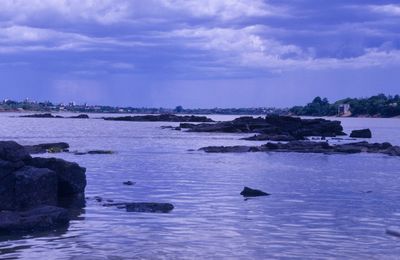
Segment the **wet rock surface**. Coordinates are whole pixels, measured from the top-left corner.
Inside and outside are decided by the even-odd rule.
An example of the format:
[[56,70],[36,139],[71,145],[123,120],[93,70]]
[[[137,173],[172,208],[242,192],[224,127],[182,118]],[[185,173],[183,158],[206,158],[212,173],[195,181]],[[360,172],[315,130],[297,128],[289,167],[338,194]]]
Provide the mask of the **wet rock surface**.
[[63,202],[81,197],[84,193],[86,182],[85,168],[81,167],[77,164],[54,158],[32,158],[24,147],[13,141],[0,141],[0,232],[29,232],[39,230],[53,229],[56,226],[63,225],[68,223],[68,215],[65,214],[65,210],[59,207]]
[[133,203],[111,203],[103,204],[103,206],[108,207],[114,206],[121,209],[126,209],[127,212],[137,212],[158,213],[167,213],[171,212],[174,208],[173,204],[168,203],[164,203],[144,202],[137,202]]
[[372,133],[370,129],[363,129],[359,130],[355,130],[351,132],[350,137],[353,138],[372,138]]
[[64,152],[68,152],[69,147],[70,147],[68,143],[63,142],[59,142],[57,143],[47,143],[35,145],[28,145],[24,146],[25,149],[28,153],[33,154],[48,153],[46,152],[53,153]]
[[23,233],[30,233],[44,231],[61,228],[65,228],[68,226],[70,218],[67,210],[63,208],[52,206],[48,206],[44,205],[29,210],[23,211],[0,211],[0,235],[8,234]]
[[230,153],[253,152],[287,152],[310,153],[339,154],[369,153],[384,154],[392,156],[400,156],[400,146],[394,146],[389,143],[374,143],[362,142],[333,145],[326,142],[298,141],[291,141],[293,142],[281,143],[274,143],[270,142],[260,146],[212,146],[200,148],[200,150],[209,153]]
[[184,123],[180,124],[180,128],[187,129],[191,132],[210,132],[233,133],[254,133],[261,134],[247,139],[249,140],[301,140],[308,136],[317,136],[332,137],[344,135],[343,128],[340,121],[333,121],[322,119],[303,119],[296,117],[271,115],[264,118],[260,117],[256,118],[250,117],[241,117],[232,121],[213,123],[215,124],[192,124]]
[[160,115],[154,115],[134,116],[112,117],[106,117],[102,118],[105,120],[116,121],[120,121],[147,122],[145,121],[152,122],[213,122],[213,120],[204,116],[179,116],[171,114],[162,114]]

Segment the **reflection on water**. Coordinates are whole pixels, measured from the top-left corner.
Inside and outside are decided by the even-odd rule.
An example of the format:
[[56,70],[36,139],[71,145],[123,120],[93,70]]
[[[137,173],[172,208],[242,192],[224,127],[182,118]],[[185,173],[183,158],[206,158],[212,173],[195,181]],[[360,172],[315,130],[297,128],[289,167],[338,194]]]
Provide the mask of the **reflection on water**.
[[[55,232],[24,237],[4,237],[0,243],[1,257],[7,259],[130,259],[135,258],[158,259],[227,258],[231,259],[272,258],[357,258],[396,259],[400,254],[399,239],[385,235],[386,226],[399,226],[400,214],[398,186],[400,182],[400,159],[383,155],[362,154],[358,155],[293,154],[289,153],[208,154],[187,150],[209,145],[249,144],[253,142],[239,140],[240,134],[210,134],[188,133],[160,129],[160,125],[176,125],[175,123],[117,122],[97,120],[41,119],[11,118],[5,113],[1,117],[0,136],[4,139],[13,139],[25,144],[58,141],[71,143],[71,150],[105,149],[118,152],[111,155],[90,155],[56,154],[64,159],[75,161],[87,168],[88,185],[86,195],[91,198],[98,196],[116,201],[171,202],[176,208],[169,214],[128,213],[121,209],[104,207],[94,199],[89,199],[82,214],[72,221],[67,232]],[[359,128],[370,127],[375,134],[374,140],[400,144],[400,120],[376,119],[344,119],[346,131]],[[259,188],[273,196],[244,200],[239,194],[244,186]],[[132,187],[121,183],[128,180],[136,182]]]

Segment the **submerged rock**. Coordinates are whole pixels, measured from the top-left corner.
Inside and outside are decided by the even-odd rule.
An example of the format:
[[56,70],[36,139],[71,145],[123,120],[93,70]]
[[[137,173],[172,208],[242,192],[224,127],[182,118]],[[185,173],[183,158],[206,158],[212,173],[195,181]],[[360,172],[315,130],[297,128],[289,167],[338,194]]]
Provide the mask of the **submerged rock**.
[[0,211],[0,234],[30,233],[50,230],[60,228],[66,228],[69,223],[69,214],[67,210],[62,208],[51,206],[40,206],[30,210],[18,212],[16,211]]
[[213,122],[213,120],[204,116],[179,116],[172,114],[162,114],[160,115],[154,115],[134,116],[112,117],[106,117],[102,118],[105,120],[116,121],[134,121],[141,122],[145,121],[154,122]]
[[76,116],[71,116],[67,118],[76,119],[89,119],[90,117],[86,114],[80,114]]
[[245,197],[253,197],[262,196],[266,196],[271,195],[267,193],[260,190],[254,189],[252,189],[248,187],[244,187],[243,191],[239,194]]
[[130,186],[131,186],[135,184],[136,184],[136,182],[128,181],[122,183],[125,185]]
[[386,234],[398,237],[400,237],[400,228],[398,227],[388,227],[386,230]]
[[163,203],[143,202],[140,202],[136,203],[112,203],[104,204],[103,206],[109,207],[110,206],[114,206],[118,208],[124,209],[128,212],[137,212],[158,213],[168,213],[174,209],[173,205],[169,203]]
[[63,142],[59,142],[57,143],[47,143],[35,145],[28,145],[24,146],[25,150],[29,153],[32,154],[47,153],[45,152],[53,153],[64,152],[68,152],[69,147],[70,147],[68,143]]
[[254,152],[286,152],[309,153],[339,154],[368,153],[384,154],[394,156],[400,156],[400,146],[393,146],[389,143],[373,143],[363,142],[331,145],[326,142],[300,141],[291,141],[293,142],[281,143],[269,143],[259,146],[212,146],[200,148],[199,150],[209,153],[231,153]]
[[360,130],[355,130],[351,132],[350,137],[353,138],[372,138],[372,133],[370,129],[364,129]]

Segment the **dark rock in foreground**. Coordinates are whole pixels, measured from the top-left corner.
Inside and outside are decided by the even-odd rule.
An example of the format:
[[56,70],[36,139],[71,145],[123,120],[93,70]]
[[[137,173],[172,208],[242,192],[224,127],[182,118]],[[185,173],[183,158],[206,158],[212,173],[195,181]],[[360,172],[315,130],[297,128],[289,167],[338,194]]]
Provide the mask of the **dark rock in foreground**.
[[302,119],[297,117],[283,116],[274,116],[260,117],[256,118],[250,117],[241,117],[232,121],[224,122],[220,122],[213,124],[191,124],[183,123],[179,126],[183,129],[187,129],[191,132],[211,132],[234,133],[256,133],[262,135],[247,139],[250,140],[268,140],[272,139],[279,140],[302,140],[309,136],[315,136],[332,137],[344,135],[342,126],[340,121],[331,121],[323,119]]
[[262,196],[266,196],[271,195],[267,193],[260,190],[254,189],[252,189],[248,187],[244,187],[243,191],[239,194],[245,197],[253,197]]
[[372,138],[372,134],[370,129],[364,129],[360,130],[355,130],[351,132],[350,137],[353,138]]
[[67,210],[55,207],[62,205],[67,201],[78,201],[77,198],[83,198],[86,182],[85,168],[81,167],[77,164],[54,158],[32,158],[24,147],[15,142],[9,141],[0,141],[0,232],[11,233],[28,232],[45,230],[49,230],[59,226],[68,224],[69,219]]
[[65,160],[54,158],[32,158],[29,162],[29,164],[35,167],[40,168],[46,168],[52,170],[57,173],[58,185],[58,194],[61,196],[65,196],[84,193],[86,185],[86,174],[85,176],[86,169],[80,166],[76,163],[64,161]]
[[123,121],[144,122],[213,122],[213,120],[204,116],[179,116],[171,114],[163,114],[159,115],[153,115],[135,116],[113,117],[104,117],[103,120],[118,121]]
[[48,153],[46,152],[53,153],[64,152],[68,152],[69,146],[69,144],[62,142],[58,142],[60,143],[47,143],[35,145],[28,145],[24,146],[25,150],[29,153],[31,154]]
[[169,203],[160,203],[144,202],[141,202],[137,203],[115,203],[105,204],[102,206],[115,206],[119,208],[125,208],[127,212],[138,212],[159,213],[168,213],[174,209],[173,205]]
[[62,208],[51,206],[41,206],[25,211],[0,211],[0,235],[6,234],[23,233],[28,233],[44,231],[67,227],[69,223],[69,214],[67,210]]
[[270,142],[264,145],[258,146],[212,146],[200,148],[200,150],[210,153],[232,153],[255,152],[286,152],[309,153],[340,154],[367,153],[385,154],[392,156],[400,156],[400,146],[394,146],[389,143],[373,143],[363,142],[332,145],[326,142],[298,141],[294,141],[286,143],[272,143]]

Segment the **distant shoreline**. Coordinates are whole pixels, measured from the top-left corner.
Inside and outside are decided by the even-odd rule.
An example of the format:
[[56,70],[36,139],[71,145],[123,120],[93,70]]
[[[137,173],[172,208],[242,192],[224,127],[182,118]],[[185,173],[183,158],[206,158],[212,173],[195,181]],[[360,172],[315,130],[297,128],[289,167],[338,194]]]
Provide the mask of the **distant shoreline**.
[[[239,116],[237,117],[244,116],[266,116],[268,113],[262,114],[240,114],[218,113],[143,113],[121,112],[110,112],[106,111],[100,112],[94,112],[66,111],[25,111],[18,110],[16,111],[0,111],[0,113],[7,113],[30,114],[43,114],[47,113],[56,114],[104,114],[127,115],[155,115],[164,114],[187,115],[196,115],[219,116]],[[371,116],[366,115],[360,116],[309,116],[304,115],[304,116],[288,114],[281,114],[279,115],[307,118],[324,118],[343,119],[350,118],[354,119],[359,118],[382,119],[400,119],[400,116],[389,117]]]

